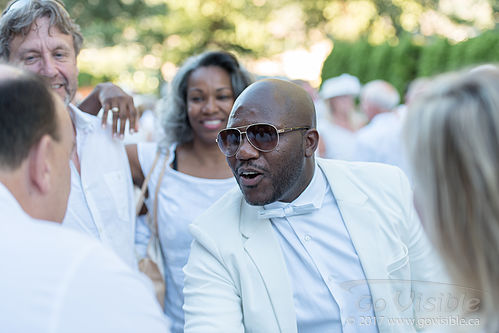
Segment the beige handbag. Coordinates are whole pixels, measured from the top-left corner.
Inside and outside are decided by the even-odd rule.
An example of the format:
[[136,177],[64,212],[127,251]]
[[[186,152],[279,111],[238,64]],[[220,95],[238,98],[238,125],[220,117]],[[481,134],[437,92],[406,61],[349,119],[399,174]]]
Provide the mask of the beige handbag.
[[[151,236],[148,243],[147,252],[145,257],[140,259],[138,264],[139,270],[149,277],[149,278],[153,283],[156,296],[162,308],[164,308],[164,300],[166,287],[164,277],[164,268],[163,253],[158,232],[157,214],[158,202],[158,195],[161,183],[166,167],[166,163],[168,156],[166,155],[163,162],[161,171],[159,176],[154,195],[153,209],[152,218],[149,211],[146,217],[147,224],[151,232]],[[160,156],[160,151],[158,151],[150,171],[144,181],[141,189],[141,193],[136,208],[136,216],[138,216],[143,204],[148,183]]]

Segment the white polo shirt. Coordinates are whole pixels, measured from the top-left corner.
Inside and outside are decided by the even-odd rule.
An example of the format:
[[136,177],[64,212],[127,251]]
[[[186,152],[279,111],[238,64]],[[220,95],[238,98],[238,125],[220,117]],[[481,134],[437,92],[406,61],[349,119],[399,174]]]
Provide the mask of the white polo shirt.
[[21,333],[55,333],[61,332],[84,333],[168,332],[168,325],[155,298],[149,281],[138,273],[134,272],[113,253],[98,242],[78,233],[63,228],[58,224],[51,222],[34,220],[25,213],[10,192],[0,182],[0,257],[2,276],[0,283],[0,332]]

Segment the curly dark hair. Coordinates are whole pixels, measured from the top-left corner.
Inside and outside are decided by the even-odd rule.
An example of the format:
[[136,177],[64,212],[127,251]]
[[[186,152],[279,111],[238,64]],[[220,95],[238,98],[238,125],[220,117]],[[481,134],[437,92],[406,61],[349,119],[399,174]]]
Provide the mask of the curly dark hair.
[[230,53],[222,51],[209,51],[187,59],[178,71],[172,81],[167,97],[162,99],[158,104],[158,110],[162,117],[162,126],[165,132],[165,137],[162,143],[162,148],[165,148],[171,144],[176,143],[181,144],[193,141],[192,129],[189,123],[187,115],[187,87],[189,78],[192,72],[201,67],[216,66],[226,70],[230,77],[234,98],[237,98],[245,88],[253,82],[253,78],[239,63],[235,56]]

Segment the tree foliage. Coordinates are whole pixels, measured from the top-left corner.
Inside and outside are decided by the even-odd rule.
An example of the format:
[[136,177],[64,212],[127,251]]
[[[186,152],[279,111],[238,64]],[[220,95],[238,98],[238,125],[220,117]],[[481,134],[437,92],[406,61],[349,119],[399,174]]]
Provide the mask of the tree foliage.
[[412,35],[407,34],[401,37],[401,42],[394,46],[385,43],[380,45],[370,45],[366,38],[361,39],[355,42],[339,42],[335,43],[333,50],[324,63],[321,76],[323,81],[331,77],[337,76],[343,73],[349,73],[357,76],[363,84],[375,79],[383,79],[388,81],[398,88],[399,92],[403,93],[409,82],[418,77],[427,77],[451,70],[457,70],[462,68],[485,63],[499,63],[499,30],[492,30],[483,33],[479,36],[457,44],[451,44],[447,39],[435,37],[423,45],[417,44]]
[[[85,40],[84,48],[92,50],[83,56],[80,62],[82,75],[81,79],[92,83],[103,78],[129,79],[138,71],[148,77],[161,78],[161,66],[166,63],[178,65],[191,55],[213,48],[231,51],[242,57],[252,58],[271,57],[284,51],[299,48],[306,48],[325,38],[333,39],[336,43],[361,39],[380,46],[370,59],[360,60],[344,59],[354,61],[351,68],[356,72],[366,72],[370,78],[382,73],[380,69],[390,65],[381,50],[387,50],[395,43],[403,44],[401,37],[408,33],[422,34],[418,15],[426,11],[439,11],[439,0],[253,0],[63,0],[71,15],[81,27]],[[464,20],[453,14],[440,13],[450,21],[474,27],[475,22]],[[365,43],[358,45],[358,52],[364,53],[371,50],[371,46]],[[493,9],[498,10],[497,0],[489,0]],[[0,0],[1,7],[5,7],[7,0]],[[386,56],[403,57],[403,54],[393,55]],[[409,44],[404,44],[408,49],[413,47]],[[102,61],[103,65],[93,64]],[[370,63],[380,67],[373,68]],[[466,0],[471,1],[488,1],[484,0]]]

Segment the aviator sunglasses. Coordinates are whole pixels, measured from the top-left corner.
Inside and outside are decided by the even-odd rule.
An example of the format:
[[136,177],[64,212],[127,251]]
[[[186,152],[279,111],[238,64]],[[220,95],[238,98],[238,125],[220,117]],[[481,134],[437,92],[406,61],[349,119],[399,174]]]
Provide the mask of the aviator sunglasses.
[[[278,146],[279,140],[279,134],[285,133],[298,130],[307,130],[311,127],[297,127],[278,129],[273,125],[264,123],[258,123],[247,126],[223,129],[219,132],[216,141],[220,149],[225,156],[230,157],[234,156],[240,148],[242,141],[242,135],[245,134],[249,143],[256,149],[262,152],[269,152],[274,150]],[[240,130],[246,128],[245,132]]]

